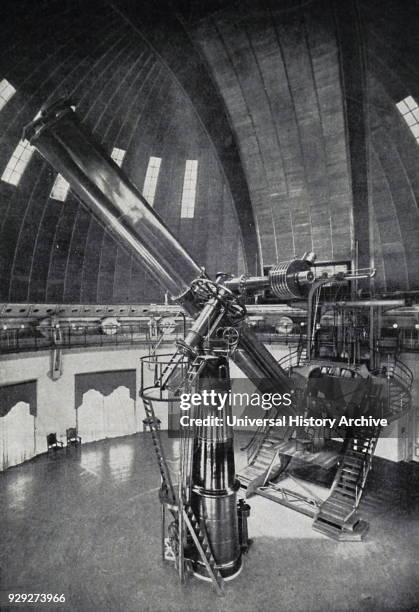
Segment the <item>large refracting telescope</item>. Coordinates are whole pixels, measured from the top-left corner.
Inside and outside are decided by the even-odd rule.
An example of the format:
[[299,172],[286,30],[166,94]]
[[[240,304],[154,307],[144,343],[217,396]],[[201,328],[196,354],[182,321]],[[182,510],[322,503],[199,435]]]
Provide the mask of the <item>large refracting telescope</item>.
[[[150,273],[160,284],[194,319],[192,327],[176,350],[196,371],[196,386],[198,390],[219,388],[226,392],[230,387],[228,360],[232,359],[261,392],[292,392],[292,382],[270,353],[245,324],[246,312],[241,299],[242,294],[254,293],[268,288],[279,298],[285,301],[306,296],[313,280],[311,269],[312,254],[273,266],[265,275],[249,277],[244,275],[236,278],[223,274],[212,280],[181,245],[137,189],[82,125],[69,102],[61,100],[42,111],[40,118],[25,128],[25,136],[43,156],[69,183],[82,202],[106,228]],[[217,572],[224,578],[234,577],[241,569],[241,536],[239,532],[236,505],[237,484],[235,474],[232,427],[219,428],[201,427],[194,433],[188,501],[192,518],[205,532]],[[234,350],[224,354],[215,348],[220,335],[235,336]],[[193,567],[196,574],[205,574],[205,565],[196,559]]]

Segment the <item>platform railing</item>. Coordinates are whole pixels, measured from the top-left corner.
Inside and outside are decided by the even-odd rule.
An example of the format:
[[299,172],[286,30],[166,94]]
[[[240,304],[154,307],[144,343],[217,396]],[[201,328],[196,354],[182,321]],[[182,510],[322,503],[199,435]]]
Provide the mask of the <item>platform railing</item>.
[[[124,324],[119,326],[113,334],[103,333],[98,325],[75,328],[69,327],[60,328],[60,340],[58,344],[63,349],[98,347],[133,346],[131,345],[149,346],[152,341],[148,327],[142,325]],[[0,331],[0,354],[7,354],[47,350],[58,347],[53,335],[54,328],[43,328],[41,332],[38,328],[15,328],[4,326]],[[183,337],[183,329],[165,336],[164,342],[172,343]]]
[[[78,348],[135,345],[148,346],[151,353],[162,346],[173,343],[177,340],[183,338],[191,323],[179,320],[175,332],[169,333],[164,330],[159,330],[156,335],[151,332],[147,323],[121,323],[113,335],[106,335],[100,328],[100,323],[77,325],[68,325],[60,327],[62,339],[60,343],[61,348]],[[52,338],[53,328],[43,327],[41,331],[36,324],[28,324],[16,326],[10,325],[5,318],[0,324],[0,354],[6,354],[47,350],[56,346]],[[264,344],[288,344],[289,338],[273,334],[267,339],[266,335],[255,330],[257,336]]]
[[388,417],[398,418],[407,412],[411,407],[412,401],[411,390],[414,378],[411,370],[406,364],[396,357],[392,360],[382,364],[381,368],[374,370],[372,375],[382,379],[387,379],[388,389],[386,405],[387,409],[385,412]]
[[291,368],[296,367],[300,364],[300,357],[299,350],[295,349],[288,354],[284,356],[278,360],[278,364],[285,370],[287,371]]
[[292,368],[299,367],[306,358],[306,339],[304,335],[300,334],[296,347],[292,350],[286,355],[279,359],[277,363],[285,370],[291,374]]
[[[292,369],[299,366],[300,366],[305,357],[305,337],[300,333],[296,347],[287,354],[278,360],[277,362],[291,377]],[[258,453],[261,446],[271,427],[270,425],[262,425],[257,428],[249,441],[241,450],[245,450],[247,453],[247,460],[248,464],[251,463]],[[269,417],[275,418],[276,414],[267,416]],[[274,412],[279,413],[279,410]]]
[[397,378],[401,382],[410,390],[412,386],[414,378],[413,374],[409,367],[406,364],[396,357],[393,368],[392,367],[393,372],[393,376]]
[[413,373],[407,365],[396,357],[395,359],[388,363],[383,363],[381,367],[370,373],[375,376],[380,376],[389,379],[395,379],[403,387],[410,392],[414,380]]

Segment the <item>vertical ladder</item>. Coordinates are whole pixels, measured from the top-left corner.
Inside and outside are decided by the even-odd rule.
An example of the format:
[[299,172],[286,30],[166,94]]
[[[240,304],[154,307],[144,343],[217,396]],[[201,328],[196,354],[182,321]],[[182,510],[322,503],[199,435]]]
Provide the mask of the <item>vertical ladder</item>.
[[199,376],[206,364],[206,359],[201,356],[197,356],[190,364],[186,373],[186,375],[182,380],[180,384],[174,392],[175,396],[182,388],[186,392],[190,391],[195,381]]
[[181,353],[175,352],[168,363],[166,365],[161,372],[159,378],[156,383],[161,389],[165,389],[169,380],[179,365],[181,364],[184,357]]
[[176,504],[176,496],[172,482],[169,469],[165,458],[162,446],[159,428],[152,403],[149,399],[142,397],[146,417],[145,424],[149,429],[151,433],[155,452],[157,457],[159,469],[161,477],[161,499],[162,503]]
[[198,356],[192,363],[189,368],[187,373],[186,380],[186,386],[189,390],[202,371],[205,365],[205,360]]
[[[150,430],[155,451],[157,457],[161,480],[160,500],[163,505],[163,518],[164,516],[164,504],[178,505],[177,516],[178,532],[178,570],[181,581],[183,581],[184,575],[183,536],[183,521],[193,540],[200,557],[217,592],[219,596],[224,596],[224,581],[215,561],[204,525],[199,523],[190,504],[184,503],[181,498],[177,504],[176,496],[162,446],[159,428],[152,403],[149,399],[142,397],[146,417],[145,424]],[[162,533],[162,542],[164,547],[164,533]],[[164,530],[164,517],[163,519],[163,532]],[[163,559],[165,555],[163,550]]]

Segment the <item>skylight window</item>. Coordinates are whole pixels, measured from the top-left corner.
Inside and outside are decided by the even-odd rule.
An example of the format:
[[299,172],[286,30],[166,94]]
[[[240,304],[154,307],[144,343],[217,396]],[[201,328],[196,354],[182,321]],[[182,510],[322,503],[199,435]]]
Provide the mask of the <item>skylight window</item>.
[[53,185],[50,195],[51,198],[60,201],[65,202],[70,186],[68,182],[61,176],[63,175],[58,174]]
[[196,193],[197,180],[198,160],[188,160],[186,161],[181,208],[181,218],[193,218],[195,205]]
[[151,156],[149,161],[145,178],[144,182],[143,193],[144,197],[150,205],[154,205],[154,201],[161,162],[161,158]]
[[[31,146],[28,140],[21,140],[15,149],[0,179],[10,184],[17,186],[35,150],[35,147]],[[41,111],[39,111],[34,118],[34,121],[41,116]]]
[[4,181],[12,185],[17,186],[32,156],[35,149],[30,144],[27,140],[21,140],[14,151],[5,169],[1,178]]
[[419,144],[419,108],[417,103],[412,96],[408,96],[403,100],[396,104],[397,107],[402,116],[409,127],[418,144]]
[[120,168],[121,166],[126,153],[126,151],[122,149],[116,147],[112,149],[111,157]]
[[5,79],[3,79],[0,83],[0,112],[14,94],[16,91],[14,87]]

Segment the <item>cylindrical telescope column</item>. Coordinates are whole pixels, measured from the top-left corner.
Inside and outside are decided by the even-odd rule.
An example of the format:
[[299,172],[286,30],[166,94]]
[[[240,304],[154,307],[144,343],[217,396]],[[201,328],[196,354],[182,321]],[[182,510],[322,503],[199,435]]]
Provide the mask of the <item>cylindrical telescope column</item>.
[[[236,493],[240,486],[235,477],[233,438],[233,427],[227,422],[231,415],[231,409],[228,400],[220,410],[215,400],[210,406],[202,404],[195,409],[196,418],[209,419],[209,424],[195,427],[193,446],[191,505],[198,520],[204,522],[213,555],[221,574],[225,579],[232,578],[240,571],[242,565],[236,498]],[[217,357],[208,361],[199,379],[197,391],[204,397],[206,392],[211,393],[228,394],[230,387],[228,360],[224,357]],[[196,574],[203,577],[207,575],[205,567],[197,558],[194,569]]]

